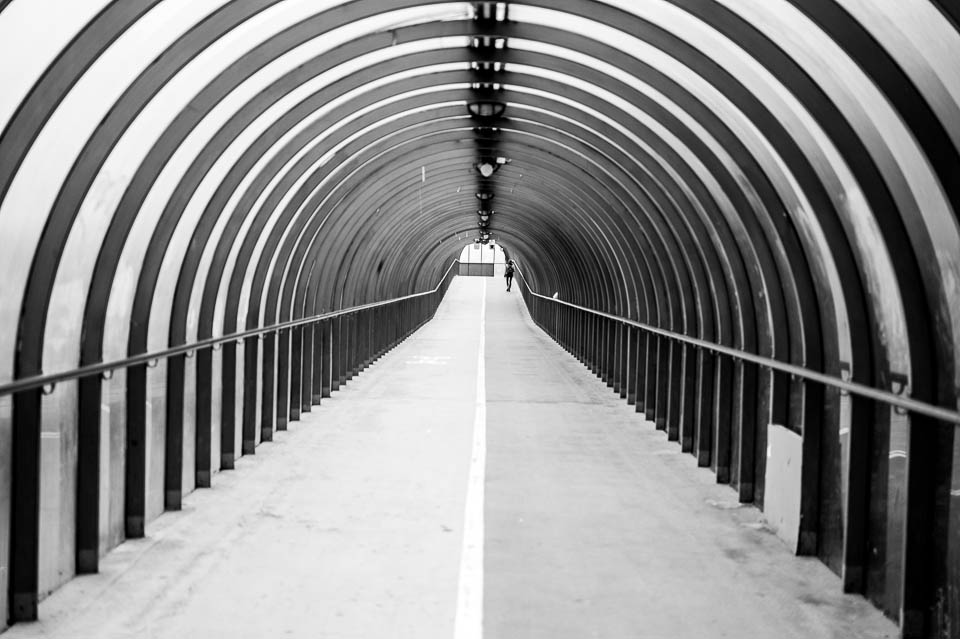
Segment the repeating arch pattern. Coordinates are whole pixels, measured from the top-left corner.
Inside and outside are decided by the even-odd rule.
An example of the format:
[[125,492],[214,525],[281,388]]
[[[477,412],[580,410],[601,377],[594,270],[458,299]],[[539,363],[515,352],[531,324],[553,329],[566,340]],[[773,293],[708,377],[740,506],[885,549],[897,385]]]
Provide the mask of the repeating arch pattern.
[[[957,410],[960,391],[960,34],[954,5],[932,0],[519,0],[465,3],[400,0],[78,0],[68,3],[0,1],[0,204],[0,384],[430,290],[466,242],[495,240],[517,260],[529,286],[583,306]],[[790,432],[803,459],[793,543],[843,576],[844,587],[867,596],[901,623],[905,636],[932,636],[960,626],[960,450],[953,426],[663,341],[649,344],[651,385],[639,385],[630,352],[639,337],[622,328],[602,326],[591,365],[624,397],[749,501],[774,512],[786,507],[767,493],[771,433]],[[335,375],[321,386],[313,344],[350,359],[340,343],[358,335],[359,318],[319,331],[298,328],[128,370],[0,397],[0,507],[1,620],[30,618],[38,600],[78,571],[95,570],[98,557],[180,499],[346,380]]]

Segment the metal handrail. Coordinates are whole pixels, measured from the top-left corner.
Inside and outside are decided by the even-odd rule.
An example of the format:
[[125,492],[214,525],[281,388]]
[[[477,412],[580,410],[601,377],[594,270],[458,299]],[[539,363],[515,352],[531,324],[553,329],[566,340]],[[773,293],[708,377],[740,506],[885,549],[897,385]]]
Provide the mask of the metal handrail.
[[106,373],[114,370],[153,362],[230,342],[240,342],[247,338],[263,335],[339,317],[366,310],[436,293],[460,259],[455,259],[432,290],[383,301],[370,303],[320,314],[263,327],[206,339],[157,351],[131,356],[123,359],[89,365],[63,372],[37,375],[18,379],[0,385],[0,397],[27,390],[38,388],[52,387],[61,382]]
[[584,307],[540,294],[532,290],[519,268],[516,267],[528,292],[535,297],[599,316],[641,329],[647,332],[689,344],[699,349],[704,349],[812,381],[888,404],[906,410],[947,422],[960,424],[960,412],[954,411],[869,386],[824,374],[813,370],[758,355],[645,324],[637,321]]

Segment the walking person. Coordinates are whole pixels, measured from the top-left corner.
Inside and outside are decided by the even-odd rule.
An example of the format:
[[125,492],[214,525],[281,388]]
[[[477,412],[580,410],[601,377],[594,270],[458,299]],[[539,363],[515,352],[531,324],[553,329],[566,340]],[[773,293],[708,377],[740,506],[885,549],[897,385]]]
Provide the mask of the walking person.
[[514,274],[514,261],[511,259],[507,261],[505,268],[504,275],[506,283],[506,290],[508,293],[511,289],[512,281]]

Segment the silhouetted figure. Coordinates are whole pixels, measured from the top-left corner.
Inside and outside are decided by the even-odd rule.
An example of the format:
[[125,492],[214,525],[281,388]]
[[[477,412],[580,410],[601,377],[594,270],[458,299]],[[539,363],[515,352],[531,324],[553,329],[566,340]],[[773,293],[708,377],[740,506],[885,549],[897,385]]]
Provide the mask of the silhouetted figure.
[[506,290],[508,293],[511,289],[512,281],[515,269],[513,259],[507,261],[505,268],[504,275],[506,283]]

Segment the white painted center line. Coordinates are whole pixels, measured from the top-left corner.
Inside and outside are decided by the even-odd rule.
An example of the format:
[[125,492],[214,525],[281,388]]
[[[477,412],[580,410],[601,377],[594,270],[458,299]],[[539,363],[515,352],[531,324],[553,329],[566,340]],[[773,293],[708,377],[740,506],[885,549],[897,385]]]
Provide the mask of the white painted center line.
[[426,365],[443,366],[449,364],[450,356],[430,356],[418,355],[410,359],[405,361],[406,364],[411,365]]
[[486,453],[486,408],[485,385],[485,314],[487,283],[484,279],[480,316],[476,395],[472,450],[466,498],[457,608],[455,620],[454,639],[482,639],[484,580],[484,493]]

